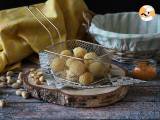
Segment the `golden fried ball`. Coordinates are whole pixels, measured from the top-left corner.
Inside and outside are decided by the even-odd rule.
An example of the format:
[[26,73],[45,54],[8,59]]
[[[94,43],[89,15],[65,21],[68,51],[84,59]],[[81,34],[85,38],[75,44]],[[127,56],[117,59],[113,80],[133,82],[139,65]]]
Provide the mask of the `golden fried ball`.
[[66,74],[66,79],[72,81],[77,82],[78,80],[78,76],[77,76],[74,74],[69,70],[67,70],[66,72],[67,76]]
[[67,74],[65,69],[64,71],[62,71],[58,72],[58,75],[56,75],[62,78],[66,79]]
[[93,75],[89,72],[87,72],[83,74],[79,77],[79,83],[83,85],[87,85],[91,84],[94,80],[94,79]]
[[71,72],[77,76],[78,76],[84,73],[86,69],[85,64],[80,61],[76,60],[74,61],[70,64],[69,69]]
[[106,67],[104,66],[105,65],[99,62],[95,62],[90,64],[88,70],[89,68],[89,70],[94,76],[99,77],[103,77],[105,75]]
[[73,54],[74,52],[75,57],[81,58],[85,57],[84,56],[87,52],[87,50],[83,48],[79,47],[77,47],[73,49]]
[[72,56],[72,52],[69,50],[64,50],[60,53],[61,55]]
[[64,70],[65,68],[65,60],[61,58],[57,58],[53,59],[53,60],[51,64],[51,68],[56,72],[59,72]]
[[75,59],[70,58],[66,60],[66,66],[69,67],[74,60],[75,62]]
[[[84,57],[84,59],[95,59],[97,56],[95,52],[88,52],[90,53],[86,53]],[[94,60],[84,60],[84,62],[87,66],[88,65],[94,62]]]

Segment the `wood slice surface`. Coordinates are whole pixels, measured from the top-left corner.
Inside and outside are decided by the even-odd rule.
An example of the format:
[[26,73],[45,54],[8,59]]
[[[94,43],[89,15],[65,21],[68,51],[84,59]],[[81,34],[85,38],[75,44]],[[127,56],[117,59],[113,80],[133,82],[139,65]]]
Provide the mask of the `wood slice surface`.
[[[72,107],[97,107],[106,106],[114,103],[124,98],[127,93],[128,90],[128,86],[111,87],[103,88],[86,89],[80,90],[63,90],[57,89],[51,86],[45,85],[36,85],[32,79],[29,79],[28,75],[26,74],[23,75],[24,87],[31,93],[32,97],[42,100],[47,102],[56,104],[61,105]],[[125,74],[125,71],[117,66],[114,65],[113,67],[114,67],[123,74]]]

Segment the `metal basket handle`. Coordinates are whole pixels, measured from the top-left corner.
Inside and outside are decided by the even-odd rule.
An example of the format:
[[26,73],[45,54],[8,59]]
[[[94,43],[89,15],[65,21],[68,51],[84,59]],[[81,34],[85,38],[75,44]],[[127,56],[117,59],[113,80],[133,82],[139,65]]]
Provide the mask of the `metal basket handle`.
[[[29,5],[27,8],[26,6],[27,9],[34,17],[43,27],[48,33],[49,36],[52,44],[53,46],[54,42],[53,37],[51,32],[47,27],[46,25],[42,23],[42,22],[32,10],[32,8],[31,10]],[[31,7],[36,9],[40,14],[42,16],[49,22],[47,23],[51,23],[50,24],[56,31],[58,35],[59,39],[59,40],[63,40],[62,39],[59,29],[55,26],[57,25],[55,25],[43,14],[41,10],[34,6],[31,6]]]

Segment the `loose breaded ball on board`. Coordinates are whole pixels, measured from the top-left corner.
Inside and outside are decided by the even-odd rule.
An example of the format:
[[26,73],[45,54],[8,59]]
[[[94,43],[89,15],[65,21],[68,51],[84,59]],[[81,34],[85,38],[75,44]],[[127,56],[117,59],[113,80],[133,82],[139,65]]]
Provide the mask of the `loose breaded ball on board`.
[[87,66],[88,65],[94,62],[94,60],[89,60],[90,59],[96,59],[97,56],[95,52],[88,52],[90,53],[86,53],[84,57],[84,59],[88,59],[88,60],[84,60],[84,62]]
[[72,56],[73,55],[71,51],[69,50],[64,50],[60,53],[61,55]]
[[51,68],[56,72],[59,72],[64,70],[65,68],[65,60],[62,58],[58,58],[58,57],[54,59],[53,60],[51,64]]
[[96,77],[103,77],[106,73],[106,68],[104,64],[100,62],[93,62],[95,63],[91,63],[89,66],[89,68],[88,68],[91,73]]
[[83,74],[79,77],[79,83],[83,85],[87,85],[91,84],[94,80],[94,79],[93,75],[89,72],[87,72]]
[[70,64],[69,69],[71,72],[77,76],[78,76],[84,73],[86,69],[86,68],[85,64],[80,61],[76,60],[74,61]]
[[83,48],[79,47],[77,47],[73,49],[74,56],[79,58],[83,58],[84,56],[87,52],[87,50]]

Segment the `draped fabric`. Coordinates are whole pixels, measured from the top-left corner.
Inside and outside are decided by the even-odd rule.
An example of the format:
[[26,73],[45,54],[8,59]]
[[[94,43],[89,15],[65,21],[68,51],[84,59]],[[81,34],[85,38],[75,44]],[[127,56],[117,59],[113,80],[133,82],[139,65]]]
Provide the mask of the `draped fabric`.
[[[43,49],[47,46],[51,44],[51,41],[48,34],[44,28],[39,24],[26,8],[27,7],[19,7],[21,8],[17,8],[1,11],[0,12],[0,65],[0,72],[2,72],[6,67],[16,63],[20,61],[34,52],[38,52]],[[44,3],[36,5],[47,17],[47,18],[51,20],[53,24],[55,24],[59,30],[62,37],[60,41],[56,32],[51,26],[35,9],[31,7],[32,10],[38,17],[52,32],[52,34],[54,42],[65,41],[63,40],[71,39],[75,39],[77,36],[79,28],[83,20],[82,15],[83,11],[87,11],[87,7],[83,1],[84,0],[49,0],[45,3]]]

